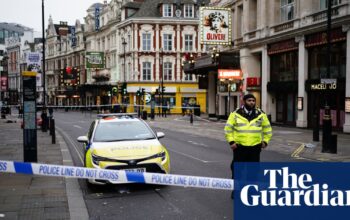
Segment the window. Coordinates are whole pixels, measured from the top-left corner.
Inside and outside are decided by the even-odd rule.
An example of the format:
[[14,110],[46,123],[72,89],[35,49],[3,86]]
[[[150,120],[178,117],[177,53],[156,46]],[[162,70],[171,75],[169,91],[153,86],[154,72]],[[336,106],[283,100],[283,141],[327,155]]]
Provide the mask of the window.
[[164,34],[163,37],[163,47],[164,51],[171,51],[172,49],[172,34]]
[[294,8],[295,4],[294,0],[281,0],[281,21],[283,22],[288,21],[294,19]]
[[127,40],[128,51],[131,51],[131,45],[132,43],[131,36],[132,35],[128,34],[128,42]]
[[172,80],[172,63],[170,62],[166,62],[164,63],[163,72],[163,76],[164,78],[162,79],[167,80]]
[[[320,0],[320,9],[323,10],[327,9],[328,4],[328,0]],[[332,3],[332,7],[333,6],[341,4],[341,0],[332,0],[331,5]]]
[[142,71],[143,72],[142,76],[143,80],[151,80],[151,63],[149,62],[143,62]]
[[[313,47],[308,50],[309,66],[308,64],[309,72],[309,79],[314,79],[327,78],[327,48],[326,44],[321,46]],[[331,55],[330,78],[346,78],[346,42],[340,42],[332,44],[331,49]]]
[[184,74],[185,76],[185,80],[188,81],[192,81],[193,79],[193,75],[191,74]]
[[297,81],[298,79],[298,51],[292,51],[290,52],[283,53],[272,55],[271,58],[271,82],[280,82]]
[[172,5],[170,4],[163,4],[163,17],[172,17]]
[[142,50],[145,51],[150,51],[151,49],[151,34],[147,33],[143,33],[142,36]]
[[184,17],[189,18],[193,18],[194,15],[193,10],[193,5],[189,4],[185,4],[184,6],[184,10],[185,14],[184,12]]
[[193,49],[193,35],[187,35],[186,33],[185,38],[185,51],[192,51]]

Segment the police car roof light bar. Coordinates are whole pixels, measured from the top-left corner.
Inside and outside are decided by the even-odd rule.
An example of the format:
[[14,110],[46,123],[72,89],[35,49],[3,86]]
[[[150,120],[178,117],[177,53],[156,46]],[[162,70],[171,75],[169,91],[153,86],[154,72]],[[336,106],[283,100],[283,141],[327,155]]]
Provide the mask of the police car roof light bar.
[[118,117],[127,117],[134,118],[134,116],[137,116],[137,113],[111,113],[107,114],[98,114],[97,117],[100,118],[104,118],[113,116]]

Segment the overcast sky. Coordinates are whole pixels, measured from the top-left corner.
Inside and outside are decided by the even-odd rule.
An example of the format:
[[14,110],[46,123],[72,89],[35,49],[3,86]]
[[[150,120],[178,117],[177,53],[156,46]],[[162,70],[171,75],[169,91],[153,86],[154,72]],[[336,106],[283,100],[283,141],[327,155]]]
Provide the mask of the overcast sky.
[[[42,28],[42,0],[0,0],[0,22],[5,22],[12,23],[10,22],[18,23],[31,28],[34,28],[35,31],[41,32]],[[74,25],[76,20],[79,19],[81,23],[84,23],[83,16],[84,18],[87,14],[86,10],[94,3],[100,2],[101,4],[103,0],[44,0],[45,12],[45,28],[47,28],[49,15],[51,15],[54,23],[58,23],[61,21],[67,21],[69,25]]]

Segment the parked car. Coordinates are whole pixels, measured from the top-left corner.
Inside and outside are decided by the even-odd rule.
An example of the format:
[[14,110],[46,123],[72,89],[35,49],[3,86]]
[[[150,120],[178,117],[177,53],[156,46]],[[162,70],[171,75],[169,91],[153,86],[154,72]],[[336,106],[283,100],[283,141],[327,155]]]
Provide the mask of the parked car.
[[[135,118],[136,114],[118,113],[116,114],[105,114],[99,115],[97,119],[92,122],[87,136],[81,136],[77,138],[78,142],[84,143],[85,157],[84,166],[88,168],[123,170],[134,172],[147,172],[170,173],[170,161],[169,154],[166,148],[159,142],[159,138],[164,137],[164,133],[160,132],[154,133],[147,123],[141,119]],[[98,184],[117,183],[105,180],[97,179],[89,179],[87,183]]]

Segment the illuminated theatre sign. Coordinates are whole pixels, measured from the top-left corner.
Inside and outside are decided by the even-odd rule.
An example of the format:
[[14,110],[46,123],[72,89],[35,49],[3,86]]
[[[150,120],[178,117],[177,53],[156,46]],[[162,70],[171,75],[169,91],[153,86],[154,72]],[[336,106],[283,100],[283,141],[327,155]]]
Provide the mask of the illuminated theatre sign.
[[226,8],[210,7],[201,7],[200,12],[200,18],[201,40],[201,44],[227,45],[231,45],[231,18],[230,9]]

